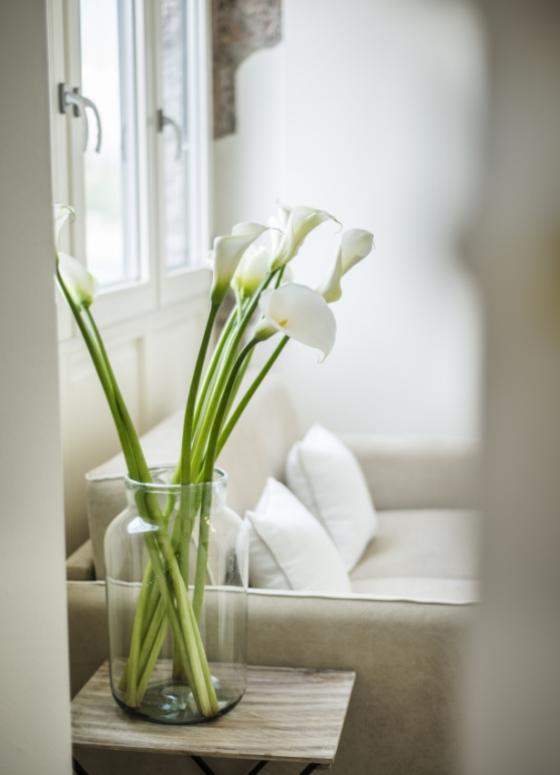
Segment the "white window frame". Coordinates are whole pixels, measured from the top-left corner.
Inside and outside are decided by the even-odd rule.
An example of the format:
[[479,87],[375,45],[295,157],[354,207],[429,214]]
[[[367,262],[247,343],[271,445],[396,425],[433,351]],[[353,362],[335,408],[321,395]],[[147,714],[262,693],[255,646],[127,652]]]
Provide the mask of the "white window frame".
[[[163,181],[161,158],[162,138],[157,126],[157,114],[161,95],[159,4],[156,0],[136,0],[143,7],[136,28],[138,59],[137,79],[138,107],[140,239],[143,250],[140,259],[140,276],[138,280],[99,290],[94,307],[95,316],[101,327],[116,324],[183,302],[204,292],[208,285],[208,270],[202,265],[209,248],[209,190],[211,127],[209,115],[210,73],[208,44],[210,25],[210,5],[204,0],[188,0],[189,24],[188,52],[189,141],[196,149],[189,182],[192,202],[197,204],[197,212],[190,222],[197,225],[191,239],[191,261],[200,261],[172,271],[166,269],[160,204]],[[81,120],[72,116],[70,109],[64,117],[58,110],[58,84],[62,82],[74,87],[81,87],[79,0],[48,0],[49,64],[51,91],[51,139],[54,201],[72,204],[78,215],[63,246],[85,264],[84,204],[83,128]],[[75,335],[75,327],[64,305],[59,304],[59,339],[67,339]]]

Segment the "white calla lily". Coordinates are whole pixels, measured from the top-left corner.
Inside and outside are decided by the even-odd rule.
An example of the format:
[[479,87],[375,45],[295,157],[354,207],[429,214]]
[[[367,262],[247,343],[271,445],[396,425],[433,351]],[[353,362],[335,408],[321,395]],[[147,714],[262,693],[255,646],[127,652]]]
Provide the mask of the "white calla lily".
[[295,280],[295,274],[291,266],[288,265],[283,268],[282,279],[281,284],[293,283]]
[[270,217],[267,221],[269,229],[264,238],[264,242],[268,248],[271,255],[271,260],[277,256],[280,250],[280,245],[284,236],[290,213],[290,208],[278,202],[276,215]]
[[270,270],[271,260],[270,250],[264,245],[258,245],[252,244],[246,251],[241,260],[235,273],[232,283],[237,292],[243,299],[252,296],[257,289],[265,279]]
[[275,227],[283,232],[286,229],[292,208],[289,206],[284,204],[277,199],[277,210],[276,215],[271,217],[268,221],[270,225]]
[[213,252],[214,276],[211,294],[212,304],[220,304],[229,288],[232,279],[243,255],[249,246],[268,228],[262,224],[243,223],[235,226],[231,235],[217,237],[214,241]]
[[96,287],[96,281],[92,274],[74,257],[64,252],[58,252],[58,266],[65,286],[75,303],[81,306],[87,307],[92,304]]
[[75,303],[79,306],[88,307],[92,304],[96,288],[96,281],[92,274],[74,257],[59,250],[59,244],[60,232],[67,222],[75,219],[75,212],[73,208],[64,204],[55,204],[54,209],[55,249],[58,268],[65,287]]
[[342,234],[338,252],[330,274],[328,278],[318,291],[328,303],[332,303],[340,299],[342,294],[341,279],[350,269],[366,257],[371,251],[373,247],[373,233],[360,229],[350,229]]
[[54,204],[55,243],[58,248],[58,241],[60,233],[67,221],[71,221],[75,219],[75,212],[73,208],[68,205],[62,204]]
[[287,264],[296,254],[307,235],[314,229],[326,221],[331,220],[339,223],[335,217],[325,211],[302,206],[297,206],[286,212],[289,212],[284,235],[279,243],[277,252],[273,264],[271,268],[276,269]]
[[255,332],[255,338],[259,340],[266,339],[278,332],[309,346],[321,351],[324,359],[332,349],[336,335],[336,320],[330,308],[321,295],[307,286],[294,283],[288,283],[276,289],[265,290],[261,296],[260,305],[263,317]]
[[268,228],[260,223],[248,222],[242,222],[235,225],[232,229],[231,234],[235,236],[247,236],[255,234],[259,236]]

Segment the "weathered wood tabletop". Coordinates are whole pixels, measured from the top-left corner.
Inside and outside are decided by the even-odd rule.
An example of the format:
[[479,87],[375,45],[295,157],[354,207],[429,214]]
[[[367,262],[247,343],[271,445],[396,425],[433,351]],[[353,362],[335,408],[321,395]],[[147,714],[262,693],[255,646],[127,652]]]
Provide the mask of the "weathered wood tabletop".
[[325,767],[333,765],[355,679],[355,673],[346,671],[261,667],[252,666],[247,668],[247,690],[243,699],[231,712],[210,723],[182,726],[170,726],[151,722],[126,714],[111,696],[108,666],[105,662],[72,702],[72,739],[76,752],[81,747],[99,749],[194,756],[311,763]]

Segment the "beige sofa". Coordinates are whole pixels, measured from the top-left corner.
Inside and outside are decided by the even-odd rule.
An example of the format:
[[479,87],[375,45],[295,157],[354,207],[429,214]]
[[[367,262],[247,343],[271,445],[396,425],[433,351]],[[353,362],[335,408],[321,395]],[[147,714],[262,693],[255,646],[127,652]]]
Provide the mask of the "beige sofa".
[[[475,457],[472,450],[456,445],[389,440],[354,435],[345,437],[363,467],[379,515],[380,531],[352,573],[353,595],[342,597],[313,593],[249,590],[249,662],[259,664],[352,668],[358,674],[334,773],[432,775],[453,771],[457,681],[466,626],[476,594],[476,547],[478,520],[475,510]],[[102,543],[105,527],[124,505],[123,458],[118,456],[88,474],[87,483],[90,540],[67,560],[72,691],[76,692],[107,655]],[[288,449],[303,433],[283,385],[275,378],[262,388],[231,440],[220,464],[229,472],[229,502],[240,514],[255,505],[269,475],[282,479]],[[181,415],[174,415],[151,431],[143,440],[149,461],[160,464],[175,461],[180,437]],[[92,755],[83,762],[91,773],[159,773],[162,764],[146,756]],[[165,773],[191,773],[190,762],[165,759]],[[218,772],[238,772],[236,763],[217,763]],[[283,765],[273,765],[270,773],[291,772]]]

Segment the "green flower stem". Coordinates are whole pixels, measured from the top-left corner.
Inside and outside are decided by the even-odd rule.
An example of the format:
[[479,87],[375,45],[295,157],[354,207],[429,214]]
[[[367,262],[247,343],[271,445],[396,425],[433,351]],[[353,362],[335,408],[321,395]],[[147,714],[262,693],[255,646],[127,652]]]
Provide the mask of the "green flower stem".
[[[219,372],[216,377],[207,408],[201,423],[192,455],[192,470],[196,472],[200,469],[203,458],[207,457],[206,447],[212,428],[215,424],[217,410],[224,392],[225,385],[229,375],[236,361],[238,347],[258,305],[261,294],[280,270],[276,270],[268,275],[244,309],[241,318],[233,335]],[[212,472],[215,461],[212,460]]]
[[[149,562],[142,582],[151,586],[150,596],[146,606],[146,611],[143,618],[147,623],[142,634],[141,643],[140,671],[142,672],[148,658],[148,654],[151,650],[153,637],[152,629],[154,618],[156,619],[156,625],[159,629],[163,606],[158,587],[153,584],[153,570]],[[188,520],[181,523],[176,517],[171,539],[176,553],[182,563],[181,571],[185,584],[188,590],[188,568],[190,540],[198,507],[196,491],[194,495],[195,499],[190,508]],[[182,666],[180,651],[175,645],[173,660],[173,675],[175,679],[188,678]],[[169,495],[165,517],[169,518],[169,503],[174,501],[174,496]],[[161,630],[168,631],[165,622],[158,631],[162,644],[164,639]],[[124,674],[120,685],[121,691],[126,689],[126,674]],[[180,546],[185,546],[185,551],[179,555]],[[172,479],[178,478],[178,471]]]
[[[182,485],[190,484],[192,479],[191,464],[191,451],[194,413],[198,394],[200,381],[215,320],[221,304],[212,302],[196,360],[190,385],[185,409],[179,466],[179,480]],[[192,520],[189,511],[189,492],[182,488],[180,494],[179,510],[176,519],[177,532],[181,535],[189,532],[188,525]],[[184,587],[188,590],[188,563],[189,547],[181,542],[177,551]],[[173,675],[179,678],[182,673],[179,657],[175,648],[173,663]]]
[[113,386],[102,355],[92,333],[88,328],[81,314],[82,308],[75,303],[64,282],[57,264],[56,271],[57,282],[68,304],[88,350],[108,403],[125,457],[128,467],[132,461],[128,459],[124,447],[129,448],[119,411],[116,405]]
[[144,622],[144,613],[148,589],[147,585],[142,584],[134,618],[130,649],[125,673],[126,677],[127,697],[129,704],[134,708],[137,704],[137,679],[139,671],[139,665],[141,642],[141,635]]
[[[160,595],[167,610],[168,618],[172,628],[175,643],[182,666],[182,671],[187,678],[202,716],[210,717],[216,714],[219,708],[206,656],[196,621],[192,611],[192,605],[185,586],[171,539],[167,531],[167,525],[163,524],[156,518],[156,522],[160,528],[156,536],[148,534],[145,538],[155,577],[158,583]],[[153,505],[150,501],[150,494],[137,493],[138,511],[149,519],[153,513]],[[156,637],[156,643],[163,643],[165,635],[160,631],[168,626],[163,621]],[[136,617],[143,617],[142,605],[138,604],[136,611]],[[140,654],[140,663],[145,659],[145,651],[149,646],[144,646],[144,654]],[[139,703],[143,697],[139,690],[135,699]],[[132,689],[127,685],[128,699]],[[167,573],[171,589],[167,589]],[[153,615],[157,615],[157,608]]]
[[[149,534],[145,537],[148,550],[155,577],[159,588],[161,603],[167,611],[167,618],[172,629],[175,643],[179,652],[183,669],[191,687],[201,714],[209,718],[218,712],[218,704],[211,678],[208,664],[197,626],[193,626],[192,606],[185,587],[169,535],[163,528],[157,535]],[[147,646],[152,657],[157,643],[163,644],[165,634],[160,631],[167,629],[167,622],[162,621],[159,628],[155,624],[157,634],[152,649]],[[146,671],[151,659],[141,654],[139,658],[141,665],[146,659],[143,674],[146,683]],[[140,600],[134,616],[142,618],[142,606]],[[136,701],[140,702],[143,695],[138,687]],[[139,502],[139,512],[146,513],[146,507]],[[130,685],[127,685],[127,699],[130,699]],[[159,615],[157,606],[153,617]],[[139,680],[137,669],[136,682]],[[169,589],[167,579],[169,573]]]
[[[162,529],[159,541],[172,581],[178,611],[176,613],[167,584],[165,568],[152,535],[145,538],[151,562],[160,588],[161,597],[165,600],[169,619],[176,639],[179,643],[185,671],[193,676],[192,687],[201,713],[206,716],[213,715],[219,710],[205,654],[200,652],[201,641],[199,632],[193,633],[193,615],[188,610],[190,603],[182,581],[175,556],[169,544],[166,531]],[[115,423],[131,476],[138,481],[146,481],[150,475],[135,431],[113,373],[100,335],[89,310],[85,309],[87,324],[80,313],[84,310],[74,303],[58,271],[57,278],[86,344],[106,395]],[[138,701],[135,696],[138,676],[137,664],[138,654],[137,649],[133,653],[132,668],[127,673],[127,691],[132,694],[132,699]],[[144,515],[154,517],[158,516],[157,501],[149,495],[140,499],[139,508]],[[146,598],[141,595],[135,614],[140,623],[136,629],[140,632]],[[193,660],[192,671],[189,656],[190,651]]]
[[181,451],[181,474],[180,478],[181,484],[189,484],[191,481],[191,447],[193,420],[195,407],[201,375],[216,316],[220,305],[215,303],[212,303],[205,328],[195,365],[188,395],[184,418]]
[[[212,683],[207,661],[198,631],[198,627],[193,627],[193,616],[191,602],[185,588],[178,564],[169,536],[164,530],[156,538],[152,535],[147,536],[147,543],[155,573],[163,597],[167,599],[168,616],[187,676],[201,714],[207,717],[215,716],[219,709],[218,702]],[[165,575],[166,569],[169,573],[170,581],[175,596],[176,610],[168,593]],[[163,552],[163,559],[159,555],[158,548]],[[159,546],[154,546],[154,541]]]
[[[172,541],[179,563],[181,573],[185,587],[188,594],[189,576],[189,566],[190,542],[196,510],[196,505],[192,501],[192,496],[197,494],[191,491],[190,488],[185,487],[185,492],[182,491],[180,497],[180,507],[176,518],[172,537]],[[177,680],[184,677],[180,658],[175,648],[173,656],[173,677]]]
[[205,375],[198,399],[196,404],[193,425],[193,429],[198,426],[201,414],[204,410],[208,396],[208,392],[212,386],[213,380],[225,347],[237,321],[237,307],[235,307],[230,314],[220,336],[212,357],[207,371]]
[[[206,716],[213,716],[218,710],[217,698],[212,682],[206,657],[198,630],[194,633],[192,628],[193,616],[188,610],[191,604],[180,574],[176,557],[169,542],[166,524],[162,524],[161,519],[157,519],[159,508],[154,496],[149,495],[140,499],[139,510],[146,516],[154,518],[160,528],[157,542],[161,543],[167,566],[170,572],[173,591],[180,615],[176,623],[175,610],[170,600],[166,602],[171,618],[171,623],[185,673],[193,690],[200,712]],[[137,702],[138,698],[135,694],[134,685],[129,682],[134,670],[137,679],[138,675],[137,669],[140,645],[134,645],[139,642],[141,631],[141,623],[136,630],[136,641],[131,644],[131,651],[133,658],[133,666],[127,676],[127,699]],[[132,433],[132,447],[138,470],[137,480],[144,482],[149,475],[149,471],[135,433]],[[123,419],[129,428],[134,429],[117,387],[116,396],[124,415]],[[136,611],[136,616],[142,623],[146,599],[140,598]],[[158,552],[150,551],[150,541],[148,545],[152,565],[156,569],[159,562]],[[160,587],[160,592],[165,599],[169,592],[166,584]],[[156,572],[157,578],[163,577],[164,569],[160,567]]]
[[[134,708],[138,703],[137,682],[139,678],[139,662],[142,644],[157,603],[157,587],[153,588],[149,583],[153,563],[149,562],[146,568],[136,609],[127,668],[121,684],[126,686],[127,702]],[[147,482],[152,479],[132,422],[111,366],[101,335],[89,310],[86,310],[86,317],[102,357],[113,391],[116,407],[128,436],[126,443],[123,447],[128,463],[128,469],[135,480]],[[157,500],[150,495],[141,499],[142,507],[141,511],[148,519],[157,523],[161,530],[166,530],[165,518],[160,515]],[[125,453],[128,446],[129,454]]]
[[[135,478],[139,478],[139,472],[136,457],[122,413],[122,408],[117,400],[115,385],[116,381],[108,363],[108,358],[99,333],[92,317],[88,310],[75,303],[64,282],[57,265],[56,275],[59,286],[68,304],[85,343],[99,378],[111,412],[127,464],[128,471]],[[138,657],[138,637],[143,619],[143,605],[141,604],[136,608],[135,620],[139,624],[133,627],[133,636],[131,644],[131,651],[125,675],[128,695],[135,705],[136,685],[136,672]],[[85,312],[85,319],[81,313]]]
[[[231,408],[237,396],[242,383],[251,362],[254,351],[253,349],[246,357],[236,376],[236,378],[228,397],[228,400],[224,414],[224,419],[228,417]],[[219,455],[218,451],[216,453],[216,459]]]
[[229,437],[251,399],[267,375],[289,341],[289,337],[284,336],[273,352],[236,407],[220,435],[216,451],[216,456],[219,456]]
[[219,433],[229,402],[229,396],[246,359],[258,342],[253,339],[242,349],[230,373],[216,413],[214,424],[210,437],[205,462],[202,473],[202,479],[205,484],[203,492],[201,509],[199,521],[199,534],[193,598],[193,609],[197,622],[200,618],[203,601],[207,569],[212,491],[212,479],[216,455],[216,447]]
[[[252,342],[237,355],[237,351],[257,305],[261,292],[276,275],[273,271],[244,308],[240,306],[230,318],[212,360],[199,395],[199,387],[218,305],[212,304],[195,365],[185,412],[179,476],[181,484],[190,484],[201,468],[202,478],[208,485],[203,491],[193,602],[188,593],[189,547],[194,521],[195,511],[182,489],[177,518],[171,536],[168,531],[168,518],[173,507],[171,502],[162,515],[156,495],[138,492],[136,498],[140,514],[158,526],[157,535],[149,534],[144,537],[149,559],[136,607],[129,658],[124,678],[128,700],[133,706],[141,702],[170,625],[178,654],[177,663],[188,679],[201,714],[205,716],[215,715],[219,708],[197,621],[201,613],[207,568],[209,527],[212,492],[211,482],[220,430],[237,392],[252,349],[256,343]],[[112,414],[131,478],[141,482],[150,482],[151,477],[139,440],[108,358],[103,341],[88,307],[74,302],[60,275],[57,265],[57,278],[90,353]],[[193,427],[201,420],[199,437],[193,451]],[[204,466],[200,462],[205,451]]]
[[[142,633],[140,637],[141,642],[143,643],[149,629],[159,601],[159,593],[157,585],[154,584],[153,569],[150,561],[148,560],[143,576],[142,585],[146,585],[149,589],[146,605],[146,609],[143,616],[143,626]],[[173,510],[175,501],[175,497],[171,492],[168,496],[162,519],[166,526]],[[126,673],[121,682],[121,689],[124,690],[126,683]]]
[[138,696],[141,701],[146,691],[151,676],[166,638],[168,629],[167,623],[164,618],[164,607],[162,604],[158,609],[158,615],[157,619],[154,617],[153,639],[146,639],[145,643],[149,651],[146,659],[140,670],[140,679],[138,683]]
[[[161,641],[162,646],[168,631],[168,624],[165,618],[165,604],[161,596],[158,601],[148,629],[142,641],[142,647],[141,656],[139,662],[139,668],[138,675],[143,676],[147,673],[155,644]],[[140,682],[137,690],[141,697],[140,687]]]

